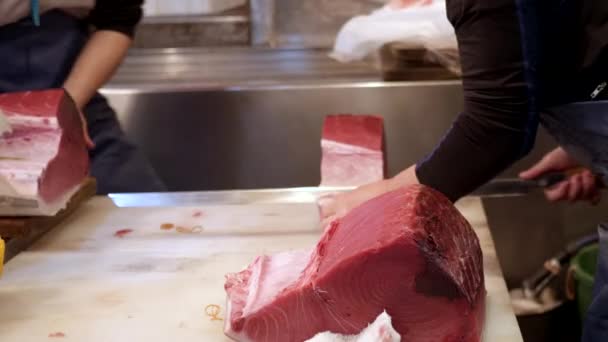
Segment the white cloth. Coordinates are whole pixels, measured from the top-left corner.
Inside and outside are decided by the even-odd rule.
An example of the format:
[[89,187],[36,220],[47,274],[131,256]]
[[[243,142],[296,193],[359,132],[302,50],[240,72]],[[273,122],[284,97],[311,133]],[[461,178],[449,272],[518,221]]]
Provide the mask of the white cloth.
[[363,59],[380,49],[384,44],[399,42],[418,47],[423,47],[429,50],[457,50],[457,43],[454,30],[447,18],[445,0],[401,0],[392,2],[368,15],[357,16],[348,21],[341,29],[337,36],[331,57],[341,62],[350,62]]

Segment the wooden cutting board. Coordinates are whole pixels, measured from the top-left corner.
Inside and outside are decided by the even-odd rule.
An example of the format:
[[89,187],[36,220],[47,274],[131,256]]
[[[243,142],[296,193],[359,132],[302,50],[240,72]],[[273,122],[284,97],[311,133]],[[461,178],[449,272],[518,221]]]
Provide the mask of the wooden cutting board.
[[53,216],[46,217],[42,216],[36,217],[0,217],[0,235],[6,242],[6,255],[5,260],[7,261],[28,245],[29,243],[59,224],[75,211],[83,202],[96,195],[96,183],[95,179],[89,177],[83,181],[80,188],[70,200],[65,208]]
[[[58,339],[62,341],[228,341],[223,334],[225,311],[224,274],[242,269],[258,255],[314,246],[320,234],[318,227],[318,210],[314,204],[266,204],[187,207],[117,208],[108,198],[94,198],[81,206],[79,210],[25,251],[6,264],[4,276],[0,281],[0,340],[25,342]],[[484,263],[488,296],[484,341],[499,342],[522,341],[496,257],[481,204],[477,199],[460,203],[459,207],[475,228],[481,240],[485,258]]]

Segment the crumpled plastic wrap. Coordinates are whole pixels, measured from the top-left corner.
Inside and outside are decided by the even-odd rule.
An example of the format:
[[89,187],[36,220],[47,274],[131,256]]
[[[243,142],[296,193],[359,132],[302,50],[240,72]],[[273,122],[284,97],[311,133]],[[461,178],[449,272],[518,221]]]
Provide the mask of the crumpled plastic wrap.
[[414,49],[426,49],[436,62],[456,73],[460,74],[460,67],[456,37],[453,27],[447,18],[445,0],[394,0],[368,15],[357,16],[348,21],[341,29],[338,34],[330,57],[344,63],[363,60],[377,52],[384,46],[391,43],[400,43],[400,45],[410,46]]
[[320,333],[306,342],[401,342],[401,337],[397,331],[393,328],[390,316],[385,311],[378,316],[376,320],[365,329],[358,335],[342,335],[329,332]]

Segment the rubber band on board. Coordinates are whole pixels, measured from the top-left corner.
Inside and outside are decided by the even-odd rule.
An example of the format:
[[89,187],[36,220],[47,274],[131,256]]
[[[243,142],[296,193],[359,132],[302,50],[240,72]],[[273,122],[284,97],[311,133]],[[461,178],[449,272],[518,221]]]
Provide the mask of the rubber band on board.
[[222,321],[223,319],[217,316],[221,313],[221,307],[218,305],[212,304],[205,306],[205,312],[207,316],[211,317],[211,321]]

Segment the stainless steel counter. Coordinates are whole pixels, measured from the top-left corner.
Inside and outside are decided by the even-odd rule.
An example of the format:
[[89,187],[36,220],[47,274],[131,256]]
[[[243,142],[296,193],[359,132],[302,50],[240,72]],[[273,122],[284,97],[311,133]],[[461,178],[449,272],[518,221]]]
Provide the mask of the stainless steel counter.
[[242,88],[309,84],[328,84],[379,81],[382,75],[372,66],[364,62],[341,64],[329,58],[327,50],[312,50],[253,48],[175,48],[153,49],[132,49],[128,56],[104,91],[118,90],[141,91],[153,90],[170,91],[187,89],[194,90],[238,89]]

